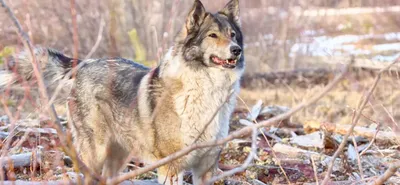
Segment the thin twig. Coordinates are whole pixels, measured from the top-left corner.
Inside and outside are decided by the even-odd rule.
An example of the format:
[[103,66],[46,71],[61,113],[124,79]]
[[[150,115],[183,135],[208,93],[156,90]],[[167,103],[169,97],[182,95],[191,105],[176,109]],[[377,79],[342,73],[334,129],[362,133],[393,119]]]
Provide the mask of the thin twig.
[[284,176],[286,181],[287,181],[289,185],[291,185],[291,183],[288,177],[286,172],[283,168],[281,164],[281,161],[277,156],[274,150],[266,136],[263,134],[265,140],[266,140],[268,147],[270,147],[271,151],[271,152],[273,156],[276,160],[276,162],[281,170]]
[[270,119],[251,126],[247,126],[241,129],[230,134],[226,138],[214,141],[209,142],[197,143],[193,145],[189,146],[162,159],[154,163],[137,170],[131,172],[114,178],[108,181],[111,184],[116,184],[136,176],[154,169],[164,165],[181,157],[186,155],[194,150],[202,148],[211,147],[222,145],[232,140],[237,138],[241,138],[250,134],[254,128],[258,128],[267,127],[271,125],[287,118],[314,103],[323,97],[339,83],[347,75],[349,70],[353,63],[352,61],[351,63],[347,65],[342,73],[337,77],[329,84],[319,93],[318,93],[309,100],[298,105],[289,111],[285,113],[276,116]]
[[400,162],[396,162],[398,163],[395,163],[391,165],[390,166],[385,172],[384,174],[380,176],[372,183],[370,184],[373,185],[380,185],[387,181],[387,180],[395,174],[400,167]]
[[79,38],[78,31],[77,16],[76,5],[75,0],[70,0],[70,10],[71,14],[72,24],[73,32],[72,30],[73,38],[73,57],[76,59],[80,58],[79,57]]
[[161,61],[161,53],[159,52],[159,48],[161,48],[159,44],[158,34],[157,29],[155,26],[152,26],[151,28],[153,32],[154,37],[153,37],[155,45],[155,52],[157,55],[157,60],[156,65],[159,65]]
[[249,153],[249,154],[246,159],[242,165],[231,170],[225,172],[221,174],[210,179],[206,184],[210,184],[210,185],[219,180],[224,178],[246,170],[253,160],[257,155],[257,129],[255,128],[253,128],[252,135],[252,139],[251,150]]
[[379,122],[376,128],[376,130],[372,139],[367,146],[360,154],[360,156],[364,155],[366,151],[370,148],[375,141],[376,139],[377,133],[378,135],[379,129],[381,124]]
[[358,152],[358,146],[356,141],[354,135],[353,135],[352,139],[355,150],[356,151],[357,159],[358,166],[361,178],[362,179],[364,179],[363,168],[362,169],[361,157],[360,159],[361,155]]
[[[399,130],[400,128],[400,126],[394,118],[392,114],[388,111],[386,107],[381,104],[381,105],[384,109],[387,114],[391,120],[397,127]],[[398,139],[397,138],[397,142],[400,144],[400,140]]]
[[91,57],[97,49],[100,44],[100,43],[102,39],[103,31],[105,26],[105,22],[103,18],[104,17],[101,17],[99,29],[96,41],[94,45],[91,49],[89,53],[85,56],[85,59],[87,59]]
[[50,107],[56,99],[58,95],[61,91],[64,86],[70,79],[75,73],[78,70],[85,65],[85,64],[84,60],[83,62],[79,63],[76,67],[72,68],[69,72],[65,74],[63,79],[61,80],[60,81],[58,85],[54,91],[51,98],[50,99],[49,103],[45,106],[48,107]]
[[273,139],[277,142],[280,143],[278,142],[282,142],[282,139],[273,133],[270,133],[264,128],[261,129],[263,135],[267,136]]
[[[352,139],[356,155],[357,155],[357,162],[360,173],[361,179],[364,180],[363,170],[362,168],[360,156],[358,152],[358,146],[356,141],[354,135],[353,135]],[[352,122],[354,122],[356,114],[355,115],[356,111],[357,110],[353,109],[351,121],[352,119]]]
[[352,124],[347,133],[344,137],[341,143],[338,148],[335,152],[330,162],[327,173],[326,174],[322,183],[322,185],[326,185],[330,179],[330,175],[332,172],[335,160],[343,150],[345,146],[350,135],[352,134],[353,130],[361,116],[361,114],[366,105],[369,101],[369,99],[376,87],[381,78],[381,74],[392,66],[399,61],[399,59],[395,59],[397,60],[391,63],[391,64],[379,71],[379,72],[375,79],[373,86],[369,89],[368,93],[364,99],[361,98],[355,118],[352,123]]
[[312,155],[310,156],[311,160],[313,169],[315,181],[316,181],[316,185],[319,185],[319,181],[317,173],[317,169],[315,163],[314,156]]
[[400,128],[400,125],[397,123],[392,114],[388,111],[386,107],[381,104],[381,105],[391,120],[396,126]]

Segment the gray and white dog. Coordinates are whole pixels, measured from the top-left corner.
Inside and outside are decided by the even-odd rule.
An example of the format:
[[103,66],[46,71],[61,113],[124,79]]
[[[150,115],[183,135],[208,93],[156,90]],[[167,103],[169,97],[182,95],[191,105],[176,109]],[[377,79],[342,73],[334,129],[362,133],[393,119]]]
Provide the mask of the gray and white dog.
[[[197,142],[212,141],[226,137],[229,129],[229,120],[236,103],[235,93],[239,91],[239,82],[244,70],[243,37],[240,27],[238,0],[232,0],[221,10],[215,14],[207,12],[199,0],[195,0],[193,7],[187,17],[182,29],[177,36],[174,44],[169,50],[158,67],[151,69],[123,58],[78,60],[82,66],[77,70],[68,104],[71,127],[75,145],[82,160],[91,169],[108,177],[116,176],[124,166],[130,154],[149,161],[156,161]],[[159,182],[163,184],[183,184],[183,170],[193,170],[193,184],[198,185],[203,184],[215,173],[221,148],[198,149],[183,157],[158,169]],[[72,69],[73,59],[53,50],[45,48],[35,48],[36,57],[39,62],[46,82],[55,83]],[[28,80],[33,76],[29,55],[21,52],[8,67],[15,69],[16,73],[0,71],[0,86],[14,81],[17,74]]]

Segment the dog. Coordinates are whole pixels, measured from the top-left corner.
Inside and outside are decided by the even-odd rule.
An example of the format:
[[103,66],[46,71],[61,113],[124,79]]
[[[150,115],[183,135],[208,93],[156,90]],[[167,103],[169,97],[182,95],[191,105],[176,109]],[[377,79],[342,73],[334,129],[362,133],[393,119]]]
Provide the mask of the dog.
[[[218,140],[228,135],[230,117],[236,104],[236,95],[240,88],[240,80],[245,68],[243,49],[243,36],[241,29],[238,0],[232,0],[221,10],[216,13],[207,12],[200,0],[194,0],[194,4],[187,16],[185,22],[171,47],[156,68],[151,69],[127,59],[117,58],[75,60],[53,49],[36,47],[34,51],[46,84],[56,84],[74,67],[74,63],[79,65],[76,71],[67,105],[68,105],[70,127],[79,156],[90,169],[107,177],[115,177],[125,166],[129,155],[137,156],[146,161],[157,161],[195,143]],[[221,147],[198,149],[181,158],[157,169],[159,184],[183,184],[183,171],[192,170],[194,185],[204,184],[216,173]],[[0,86],[16,81],[12,78],[17,74],[28,81],[33,75],[29,54],[22,51],[8,66],[17,73],[0,72]]]

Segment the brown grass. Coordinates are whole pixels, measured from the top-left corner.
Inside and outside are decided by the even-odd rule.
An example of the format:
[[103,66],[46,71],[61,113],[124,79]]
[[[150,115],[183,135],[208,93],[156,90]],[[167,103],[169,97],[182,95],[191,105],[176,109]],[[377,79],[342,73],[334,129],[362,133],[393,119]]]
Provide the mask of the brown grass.
[[[292,117],[292,121],[296,123],[302,123],[310,121],[323,123],[322,122],[346,124],[350,124],[353,110],[355,109],[360,98],[365,95],[365,90],[369,88],[373,80],[372,76],[356,81],[348,78],[326,96],[314,105],[308,107],[299,113]],[[241,95],[249,105],[255,104],[257,100],[261,99],[266,105],[279,105],[291,107],[307,99],[323,88],[323,85],[313,86],[307,89],[293,85],[289,86],[282,86],[274,88],[258,90],[254,90],[242,89]],[[389,77],[388,74],[384,75],[373,96],[369,105],[365,108],[364,113],[374,120],[383,121],[388,126],[391,122],[387,114],[383,109],[382,105],[391,111],[395,119],[400,119],[400,111],[395,108],[400,106],[400,91],[399,87],[400,83],[394,76]],[[361,119],[359,125],[368,125],[372,122],[366,119],[365,119]]]

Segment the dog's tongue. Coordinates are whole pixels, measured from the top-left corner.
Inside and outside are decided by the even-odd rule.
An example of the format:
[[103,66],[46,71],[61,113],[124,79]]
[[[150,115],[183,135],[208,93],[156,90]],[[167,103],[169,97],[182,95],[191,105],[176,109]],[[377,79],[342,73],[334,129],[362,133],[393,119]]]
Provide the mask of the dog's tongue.
[[221,65],[227,62],[226,60],[223,60],[217,57],[212,57],[212,60],[216,63]]

